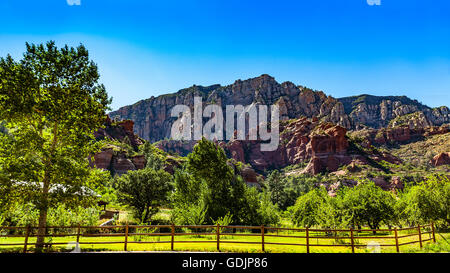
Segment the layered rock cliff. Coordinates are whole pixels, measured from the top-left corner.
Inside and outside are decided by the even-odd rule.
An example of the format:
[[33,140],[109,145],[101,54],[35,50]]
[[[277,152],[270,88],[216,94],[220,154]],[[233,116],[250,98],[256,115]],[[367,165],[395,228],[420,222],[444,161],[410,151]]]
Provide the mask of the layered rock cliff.
[[171,126],[176,119],[170,116],[172,108],[179,104],[187,105],[193,108],[195,95],[203,98],[203,105],[216,104],[222,106],[225,111],[225,105],[256,105],[260,104],[267,105],[278,104],[283,119],[294,119],[303,116],[311,118],[316,117],[323,122],[330,122],[348,129],[379,128],[406,124],[411,127],[438,126],[450,122],[450,111],[447,107],[431,108],[404,96],[388,96],[384,97],[364,95],[337,99],[327,95],[321,91],[317,91],[289,82],[279,83],[272,77],[268,75],[261,75],[260,77],[244,80],[238,80],[229,86],[214,85],[206,87],[195,85],[172,94],[163,95],[140,101],[132,105],[123,107],[116,111],[109,113],[110,117],[119,120],[125,119],[134,120],[134,132],[141,137],[152,142],[170,138]]
[[[304,165],[302,173],[316,174],[324,172],[334,172],[344,165],[356,164],[363,165],[373,162],[386,161],[395,164],[401,163],[399,159],[387,153],[372,152],[368,154],[351,149],[346,128],[327,122],[322,122],[316,118],[309,118],[303,117],[301,118],[281,122],[280,127],[280,144],[277,150],[273,151],[261,151],[261,141],[239,140],[223,141],[218,144],[224,148],[229,158],[249,165],[258,172],[264,174],[273,169],[281,169],[291,165]],[[164,140],[157,143],[157,147],[167,152],[183,155],[187,154],[195,144],[195,141],[186,141]]]

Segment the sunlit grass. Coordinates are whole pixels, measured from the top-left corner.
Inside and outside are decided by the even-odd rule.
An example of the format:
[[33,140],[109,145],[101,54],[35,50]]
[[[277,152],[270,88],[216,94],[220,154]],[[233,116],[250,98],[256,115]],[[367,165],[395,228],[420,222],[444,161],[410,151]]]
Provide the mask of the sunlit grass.
[[[249,253],[262,252],[261,234],[248,232],[243,235],[229,234],[220,236],[220,252],[232,252]],[[215,234],[209,235],[175,235],[174,251],[217,252],[217,243]],[[169,232],[168,236],[158,236],[130,235],[128,238],[127,251],[171,251],[171,237]],[[96,237],[80,237],[80,247],[83,252],[98,251],[124,251],[125,236]],[[284,245],[274,245],[269,243],[300,244],[306,244],[306,238],[273,237],[278,232],[270,232],[265,235],[265,252],[276,253],[306,253],[306,246]],[[309,245],[347,245],[345,246],[310,246],[310,253],[351,253],[350,238],[337,240],[332,237],[324,239],[309,239]],[[364,238],[364,236],[378,237],[393,236],[393,234],[380,232],[374,235],[370,232],[355,233],[354,241],[357,246],[354,251],[358,253],[371,252],[367,245],[395,245],[395,238]],[[432,241],[425,242],[422,250],[418,243],[400,246],[400,252],[448,252],[448,241],[450,237],[449,233],[436,234],[437,243],[433,245]],[[76,236],[69,237],[47,237],[45,242],[53,244],[49,251],[70,251],[74,248],[74,244],[69,244],[76,242]],[[12,243],[23,244],[25,237],[0,237],[0,244]],[[0,246],[0,252],[23,252],[23,246]],[[282,231],[277,235],[305,236],[305,232],[292,232]],[[399,239],[399,244],[418,240],[418,235]],[[396,252],[396,246],[381,246],[381,252]],[[30,237],[28,241],[28,250],[33,251],[36,237]],[[415,233],[416,230],[399,232],[399,236]],[[324,233],[310,232],[309,236],[324,236]],[[431,239],[431,234],[423,234],[422,240]],[[341,233],[337,236],[350,236],[345,233]],[[117,242],[112,244],[106,244],[106,242]]]

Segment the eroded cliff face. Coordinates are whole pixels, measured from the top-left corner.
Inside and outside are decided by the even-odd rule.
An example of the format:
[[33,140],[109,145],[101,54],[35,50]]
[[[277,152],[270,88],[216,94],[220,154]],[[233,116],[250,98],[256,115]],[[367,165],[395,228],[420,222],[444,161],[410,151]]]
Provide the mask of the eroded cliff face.
[[343,103],[345,110],[351,121],[352,125],[351,129],[358,129],[372,128],[377,129],[385,127],[395,127],[407,125],[411,128],[420,128],[432,126],[438,126],[450,122],[450,114],[449,109],[445,106],[437,108],[430,108],[420,103],[416,100],[412,100],[404,96],[381,96],[361,95],[352,97],[340,98],[339,101]]
[[397,127],[392,128],[370,129],[365,129],[357,131],[351,132],[351,136],[352,135],[364,138],[370,145],[400,144],[416,141],[422,140],[426,137],[434,135],[446,134],[446,133],[450,132],[450,125],[423,127],[412,127],[408,125],[405,125]]
[[172,108],[176,105],[181,104],[190,106],[193,113],[194,97],[199,96],[203,98],[203,105],[212,104],[220,105],[225,112],[226,105],[270,105],[277,104],[280,109],[281,119],[289,119],[304,116],[310,117],[316,116],[324,121],[329,121],[347,128],[352,126],[342,104],[337,100],[326,95],[322,92],[313,90],[287,82],[280,84],[272,77],[267,74],[262,76],[244,81],[238,80],[230,86],[215,85],[207,87],[197,86],[181,90],[174,94],[164,95],[141,101],[133,105],[123,107],[109,114],[112,119],[132,119],[135,123],[135,133],[147,140],[154,142],[170,137],[171,126],[176,119],[170,116]]
[[[301,172],[315,175],[324,172],[336,172],[341,166],[355,164],[362,165],[369,164],[369,161],[385,161],[396,164],[400,163],[399,159],[387,153],[374,153],[363,155],[350,149],[350,144],[347,135],[347,129],[341,126],[332,123],[320,121],[318,118],[311,118],[302,117],[302,118],[285,121],[280,123],[280,144],[277,150],[273,151],[261,151],[261,141],[239,140],[224,141],[218,142],[230,158],[248,165],[253,169],[262,174],[266,174],[268,170],[281,169],[291,165],[302,165],[306,166]],[[194,147],[196,141],[186,141],[164,140],[157,143],[159,148],[167,152],[185,155]]]
[[176,118],[171,118],[171,110],[176,105],[181,104],[190,106],[192,111],[195,96],[203,97],[203,105],[212,104],[221,105],[224,111],[226,105],[268,105],[277,104],[280,108],[281,120],[294,119],[303,116],[311,118],[316,117],[323,122],[331,122],[347,129],[380,128],[390,126],[403,125],[405,122],[412,127],[437,126],[450,122],[450,110],[445,106],[432,109],[406,97],[393,96],[381,97],[365,95],[336,99],[320,91],[316,91],[302,86],[298,86],[290,82],[279,83],[272,77],[268,75],[261,75],[260,77],[244,80],[238,80],[227,86],[214,85],[206,87],[200,86],[194,86],[181,90],[176,93],[154,97],[140,101],[135,104],[123,107],[109,114],[111,118],[134,120],[134,133],[145,139],[154,142],[170,137],[171,127]]
[[117,140],[121,142],[125,141],[126,138],[130,145],[136,150],[138,146],[143,144],[142,140],[139,136],[134,133],[134,122],[131,120],[122,120],[117,122],[113,122],[108,116],[104,124],[104,128],[101,128],[94,132],[94,136],[97,140],[101,140],[105,139],[110,140]]

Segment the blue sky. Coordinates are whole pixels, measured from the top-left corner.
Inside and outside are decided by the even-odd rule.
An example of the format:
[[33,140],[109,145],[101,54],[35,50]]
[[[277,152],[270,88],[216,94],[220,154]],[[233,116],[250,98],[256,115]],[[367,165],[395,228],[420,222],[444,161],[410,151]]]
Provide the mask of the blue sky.
[[272,75],[280,82],[289,81],[323,91],[337,98],[365,93],[377,95],[406,95],[430,106],[450,105],[450,1],[444,0],[381,0],[381,5],[369,6],[366,0],[300,0],[256,1],[234,0],[148,1],[126,0],[79,0],[81,5],[69,5],[66,0],[0,0],[0,57],[9,53],[19,59],[24,50],[26,41],[37,43],[54,40],[60,45],[86,44],[94,61],[99,64],[103,82],[113,99],[113,109],[153,96],[176,91],[192,85],[231,84],[237,79],[245,79],[266,73]]

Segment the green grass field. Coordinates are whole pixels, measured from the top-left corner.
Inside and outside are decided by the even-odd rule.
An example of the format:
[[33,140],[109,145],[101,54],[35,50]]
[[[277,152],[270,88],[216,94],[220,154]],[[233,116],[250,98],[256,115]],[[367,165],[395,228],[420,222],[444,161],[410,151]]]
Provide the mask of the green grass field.
[[[247,232],[242,235],[220,235],[220,252],[232,252],[249,253],[262,252],[261,234]],[[306,253],[306,246],[284,245],[273,245],[270,243],[295,244],[306,244],[306,238],[275,237],[275,235],[292,236],[305,236],[305,232],[281,232],[274,232],[266,233],[264,238],[265,244],[265,252],[276,253]],[[174,251],[217,252],[216,234],[209,235],[175,235]],[[170,233],[166,236],[128,235],[127,251],[170,251],[171,246],[170,242],[171,238]],[[396,252],[396,246],[389,247],[384,245],[395,245],[395,238],[377,238],[385,236],[393,236],[393,234],[379,232],[375,236],[370,232],[355,233],[354,241],[356,246],[355,253],[372,252],[366,245],[381,245],[380,251],[390,253]],[[124,251],[124,244],[125,236],[117,234],[119,236],[95,237],[80,237],[81,252],[104,251]],[[332,245],[330,246],[310,246],[310,253],[351,253],[350,239],[335,239],[332,237],[324,239],[309,239],[309,245]],[[450,252],[449,242],[450,238],[450,233],[436,233],[436,243],[429,241],[423,243],[424,247],[421,249],[417,243],[400,246],[400,252]],[[75,246],[70,242],[76,242],[76,236],[68,237],[47,237],[45,242],[53,244],[48,251],[54,252],[71,251]],[[0,252],[23,252],[23,246],[2,246],[1,244],[23,244],[25,237],[0,237],[0,248]],[[418,240],[418,235],[399,239],[399,244],[410,242]],[[29,245],[28,250],[33,252],[36,237],[30,237],[28,241]],[[416,233],[416,230],[399,232],[399,236]],[[422,240],[431,239],[431,234],[422,234]],[[309,236],[324,236],[324,233],[318,233],[310,232]],[[337,236],[348,236],[348,234],[340,234]],[[107,245],[106,242],[116,242]],[[344,244],[348,246],[334,246]],[[376,238],[363,238],[368,236]]]

